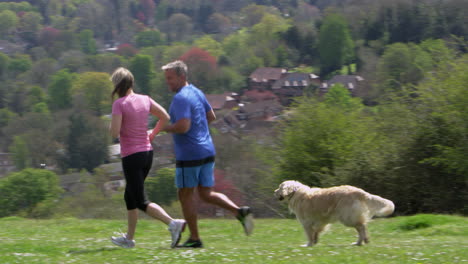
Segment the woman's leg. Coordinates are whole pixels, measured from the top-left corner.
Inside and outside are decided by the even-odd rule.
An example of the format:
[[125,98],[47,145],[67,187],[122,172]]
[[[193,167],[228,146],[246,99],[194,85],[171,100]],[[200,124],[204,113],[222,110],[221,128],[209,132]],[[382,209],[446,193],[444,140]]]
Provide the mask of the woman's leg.
[[144,208],[145,213],[150,216],[165,223],[168,226],[173,219],[168,215],[164,209],[157,204],[152,202],[148,201],[144,188],[144,182],[149,173],[152,165],[153,157],[153,151],[149,151],[145,153],[145,155],[143,159],[144,163],[142,169],[142,178],[141,189],[139,190],[140,200],[142,204],[141,207]]
[[167,225],[169,225],[173,218],[168,215],[165,210],[158,205],[158,204],[152,202],[147,206],[146,210],[146,214],[147,214],[152,217],[163,222]]
[[134,239],[134,236],[138,219],[138,209],[127,210],[128,214],[128,221],[127,236],[126,234],[127,239],[132,240]]

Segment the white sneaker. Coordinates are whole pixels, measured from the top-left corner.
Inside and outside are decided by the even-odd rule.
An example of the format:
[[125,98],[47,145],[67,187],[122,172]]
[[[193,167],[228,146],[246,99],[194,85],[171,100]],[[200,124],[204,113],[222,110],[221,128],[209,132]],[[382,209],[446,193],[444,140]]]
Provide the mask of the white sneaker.
[[173,248],[177,246],[181,238],[181,234],[184,230],[185,229],[186,221],[181,219],[176,219],[170,222],[168,229],[171,233],[172,242],[171,243],[171,248]]
[[133,240],[127,239],[126,234],[122,233],[117,233],[120,235],[118,236],[113,236],[112,235],[111,240],[114,244],[124,248],[133,248],[135,245],[135,240]]

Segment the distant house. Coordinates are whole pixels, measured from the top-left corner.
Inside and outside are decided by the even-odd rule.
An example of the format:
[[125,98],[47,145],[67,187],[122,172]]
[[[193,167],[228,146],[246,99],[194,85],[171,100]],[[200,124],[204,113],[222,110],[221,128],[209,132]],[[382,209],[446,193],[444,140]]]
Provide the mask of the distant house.
[[356,75],[336,75],[331,79],[327,81],[322,83],[320,87],[320,92],[319,90],[320,95],[323,95],[328,92],[329,89],[334,85],[339,83],[349,90],[352,95],[355,95],[355,93],[360,84],[360,83],[365,80],[360,76]]
[[25,45],[20,45],[4,40],[0,40],[0,52],[10,55],[12,55],[16,53],[23,53],[25,49]]
[[[290,104],[292,98],[304,95],[305,90],[313,86],[320,87],[321,83],[319,76],[311,73],[289,72],[285,69],[281,68],[270,68],[266,67],[256,69],[249,77],[248,91],[244,92],[244,97],[255,99],[249,101],[257,101],[266,100],[265,98],[278,100],[281,104],[286,105]],[[273,93],[277,97],[275,98],[271,98]],[[268,93],[270,90],[272,93]],[[262,92],[266,92],[263,95]]]
[[288,105],[291,101],[293,97],[303,96],[306,89],[312,86],[320,87],[320,81],[319,76],[313,74],[294,72],[283,74],[281,78],[274,83],[272,87],[272,91],[279,97],[280,101],[283,105]]
[[270,119],[275,116],[281,114],[283,107],[279,102],[272,100],[267,101],[261,101],[253,103],[240,104],[238,112],[236,114],[237,119],[243,121],[262,120],[266,120]]
[[226,92],[222,94],[206,94],[206,97],[208,101],[212,107],[214,111],[225,109],[231,109],[237,106],[239,98],[238,93]]
[[287,72],[287,70],[283,68],[282,68],[261,67],[263,68],[258,68],[249,76],[248,80],[248,84],[249,90],[270,90],[274,83],[281,78],[283,74]]
[[278,96],[273,93],[272,91],[268,90],[260,90],[254,89],[252,90],[247,90],[243,92],[242,99],[245,101],[250,102],[254,102],[267,101],[271,100],[278,101]]

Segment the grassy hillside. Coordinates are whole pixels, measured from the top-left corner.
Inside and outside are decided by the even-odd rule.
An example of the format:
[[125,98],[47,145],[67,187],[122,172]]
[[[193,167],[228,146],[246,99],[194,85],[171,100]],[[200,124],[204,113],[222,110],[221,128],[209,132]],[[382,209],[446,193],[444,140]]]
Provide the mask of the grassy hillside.
[[311,248],[300,247],[306,240],[298,221],[289,219],[257,219],[255,233],[250,237],[245,237],[238,222],[230,219],[220,220],[203,219],[200,223],[201,232],[205,248],[192,250],[182,249],[169,249],[169,234],[164,225],[158,222],[143,220],[139,222],[136,236],[137,246],[133,249],[123,249],[115,246],[108,240],[112,232],[125,229],[125,221],[64,219],[42,220],[32,220],[13,217],[0,219],[0,263],[230,263],[359,263],[468,263],[468,219],[464,217],[439,215],[416,215],[416,216],[374,220],[370,225],[371,244],[359,247],[349,245],[356,239],[355,230],[336,224],[332,225],[331,229],[323,235],[319,244]]

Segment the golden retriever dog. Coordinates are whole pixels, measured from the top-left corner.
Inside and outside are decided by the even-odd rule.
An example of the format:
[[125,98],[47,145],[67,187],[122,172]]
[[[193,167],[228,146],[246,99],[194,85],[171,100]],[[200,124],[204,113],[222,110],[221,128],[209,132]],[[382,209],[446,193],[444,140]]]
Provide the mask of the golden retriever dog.
[[287,199],[290,211],[295,214],[298,220],[302,224],[309,242],[305,246],[312,246],[317,243],[320,232],[324,230],[328,224],[339,221],[346,226],[353,227],[358,231],[358,241],[352,244],[361,246],[364,243],[369,243],[369,237],[367,229],[367,224],[373,216],[381,217],[391,215],[394,210],[394,205],[392,201],[383,198],[379,196],[370,194],[359,188],[347,185],[328,188],[311,188],[297,181],[283,181],[275,192],[275,196],[280,200]]

